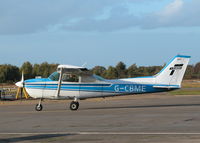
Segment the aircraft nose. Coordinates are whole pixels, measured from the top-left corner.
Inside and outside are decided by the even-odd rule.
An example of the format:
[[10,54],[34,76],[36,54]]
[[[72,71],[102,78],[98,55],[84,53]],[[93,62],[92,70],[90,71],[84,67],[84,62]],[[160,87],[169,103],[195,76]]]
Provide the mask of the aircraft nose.
[[14,84],[19,87],[23,87],[23,83],[20,81]]

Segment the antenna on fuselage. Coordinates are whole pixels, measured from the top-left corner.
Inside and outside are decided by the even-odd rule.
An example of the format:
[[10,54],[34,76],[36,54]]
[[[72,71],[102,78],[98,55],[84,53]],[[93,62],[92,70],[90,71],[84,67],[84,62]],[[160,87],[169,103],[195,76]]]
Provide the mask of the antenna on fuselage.
[[81,66],[85,68],[87,64],[87,62],[86,62]]

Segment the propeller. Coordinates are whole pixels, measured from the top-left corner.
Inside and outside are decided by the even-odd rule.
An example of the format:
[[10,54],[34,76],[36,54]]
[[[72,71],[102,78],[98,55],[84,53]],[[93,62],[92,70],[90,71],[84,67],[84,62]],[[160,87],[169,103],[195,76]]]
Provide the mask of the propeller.
[[22,74],[21,81],[17,82],[15,85],[22,88],[24,87],[24,74],[22,70]]

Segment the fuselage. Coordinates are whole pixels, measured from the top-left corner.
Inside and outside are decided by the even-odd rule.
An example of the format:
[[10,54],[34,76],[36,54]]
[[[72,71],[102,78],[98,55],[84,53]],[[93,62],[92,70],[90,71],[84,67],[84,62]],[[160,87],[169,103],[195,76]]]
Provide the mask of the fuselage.
[[139,94],[146,93],[163,92],[181,88],[177,85],[164,85],[156,84],[156,82],[153,76],[151,77],[136,78],[132,78],[113,80],[107,80],[102,78],[95,75],[93,75],[94,80],[89,82],[87,81],[79,82],[81,81],[71,82],[64,82],[64,80],[61,84],[59,97],[58,95],[57,97],[58,85],[59,85],[58,81],[55,81],[50,78],[37,79],[33,79],[27,80],[24,82],[26,90],[31,97],[36,98],[62,99],[75,99],[73,98],[82,99],[90,98],[105,97],[122,95],[126,95]]

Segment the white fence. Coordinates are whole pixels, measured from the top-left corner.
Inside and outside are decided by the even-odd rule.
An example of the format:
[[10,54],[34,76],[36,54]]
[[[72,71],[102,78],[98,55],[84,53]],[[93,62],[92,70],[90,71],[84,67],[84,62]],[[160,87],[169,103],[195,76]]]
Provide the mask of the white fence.
[[0,88],[0,98],[1,100],[8,99],[15,99],[15,98],[17,91],[17,87],[4,87],[6,88],[2,87],[4,88]]

